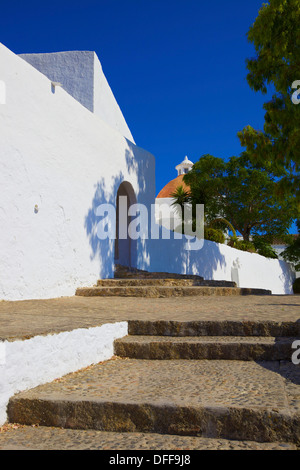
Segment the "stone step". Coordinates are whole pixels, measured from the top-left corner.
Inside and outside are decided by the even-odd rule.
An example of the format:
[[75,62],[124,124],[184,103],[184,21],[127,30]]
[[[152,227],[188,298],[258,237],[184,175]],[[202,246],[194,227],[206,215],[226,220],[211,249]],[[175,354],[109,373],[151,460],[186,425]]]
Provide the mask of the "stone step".
[[[261,443],[250,441],[242,441],[184,436],[141,433],[125,433],[67,429],[40,426],[36,427],[28,426],[8,426],[2,432],[0,427],[0,450],[120,450],[162,451],[171,450],[179,451],[204,450],[298,450],[295,444],[281,442]],[[159,464],[159,455],[152,463]],[[144,456],[143,463],[147,459],[152,458],[149,456]],[[105,457],[105,454],[101,454],[101,463]],[[126,454],[123,454],[119,457],[127,458]],[[106,458],[112,458],[109,454]],[[187,451],[186,456],[190,455]],[[124,464],[124,461],[118,461]],[[130,460],[131,463],[135,461]]]
[[10,399],[8,406],[9,422],[30,425],[50,426],[73,429],[89,429],[108,432],[132,432],[153,433],[219,439],[264,442],[285,442],[300,444],[300,397],[298,387],[300,380],[300,370],[291,363],[242,361],[171,360],[167,361],[140,360],[116,358],[70,375],[56,381],[19,394]]
[[296,338],[249,337],[233,337],[229,336],[221,337],[212,336],[184,337],[148,336],[128,336],[114,341],[114,353],[118,356],[139,359],[165,360],[180,359],[190,359],[231,360],[247,361],[250,360],[269,361],[290,360],[294,351],[292,345]]
[[130,287],[149,286],[178,287],[176,286],[183,287],[201,286],[216,287],[236,287],[236,283],[228,281],[208,281],[196,279],[175,279],[169,278],[163,279],[101,279],[97,281],[97,287]]
[[150,272],[145,270],[119,265],[117,264],[115,267],[114,278],[121,279],[132,279],[130,278],[139,279],[165,279],[169,278],[174,279],[186,279],[203,280],[204,278],[198,275],[182,274],[175,273],[161,272]]
[[231,336],[248,337],[252,336],[259,337],[300,337],[300,323],[291,321],[257,320],[256,321],[242,320],[237,321],[231,320],[203,320],[195,321],[147,320],[128,320],[128,331],[129,335],[172,336],[184,337],[189,336]]
[[89,297],[94,296],[101,296],[105,297],[109,296],[132,297],[164,298],[172,297],[195,296],[226,296],[249,295],[271,295],[271,291],[260,289],[226,287],[208,287],[204,286],[192,287],[166,286],[168,287],[160,286],[128,286],[124,287],[88,287],[78,288],[76,291],[76,295]]

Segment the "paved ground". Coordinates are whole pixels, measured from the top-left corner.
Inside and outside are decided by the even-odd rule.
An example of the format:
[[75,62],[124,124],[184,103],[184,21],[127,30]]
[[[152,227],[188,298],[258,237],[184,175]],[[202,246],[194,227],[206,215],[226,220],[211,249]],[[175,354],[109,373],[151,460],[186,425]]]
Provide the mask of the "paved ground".
[[9,425],[0,429],[0,450],[115,450],[151,450],[155,451],[164,450],[182,451],[197,450],[297,450],[293,444],[285,443],[261,443],[249,441],[237,441],[221,439],[214,439],[184,436],[152,434],[146,433],[125,433],[105,432],[89,430],[84,431],[49,427],[37,427]]
[[[268,442],[266,448],[284,448],[284,441],[294,442],[295,435],[299,433],[300,391],[300,369],[289,362],[219,361],[197,361],[189,360],[153,361],[114,358],[108,361],[87,368],[15,396],[10,402],[9,413],[12,421],[29,425],[21,431],[11,428],[0,436],[0,447],[27,447],[55,448],[59,439],[59,432],[65,435],[66,441],[61,441],[60,448],[73,448],[144,449],[155,449],[244,448],[265,448],[261,444],[255,444],[247,441]],[[58,431],[62,427],[73,428],[73,433],[69,431]],[[30,428],[31,424],[39,424],[42,428]],[[196,435],[209,436],[214,439],[200,438]],[[50,441],[44,441],[44,436],[48,433]],[[58,430],[45,430],[45,425]]]
[[[185,403],[185,391],[188,385],[190,402],[208,408],[212,405],[234,409],[252,406],[253,409],[268,408],[272,415],[279,413],[284,416],[286,410],[298,414],[300,410],[299,378],[300,372],[294,365],[292,376],[290,365],[275,363],[266,367],[257,363],[197,361],[193,365],[191,361],[167,361],[162,372],[162,362],[144,360],[138,363],[129,359],[114,359],[101,366],[86,369],[39,388],[38,395],[44,392],[49,399],[62,392],[72,400],[76,395],[82,403],[86,395],[98,395],[100,386],[107,399],[112,396],[126,403],[131,401],[134,392],[142,405],[146,401],[155,400],[158,395],[168,399],[171,395],[176,403]],[[211,321],[260,322],[300,322],[300,296],[240,296],[234,297],[198,297],[158,299],[152,298],[95,298],[75,297],[45,300],[34,300],[18,302],[0,302],[0,339],[13,340],[82,328],[99,326],[105,323],[127,320]],[[105,432],[94,430],[76,430],[47,427],[16,426],[8,425],[0,429],[0,449],[51,449],[164,450],[189,450],[198,449],[229,450],[253,450],[289,450],[296,447],[292,444],[282,442],[262,443],[242,439],[242,441],[139,432]],[[183,377],[175,383],[171,381],[173,368]],[[28,391],[29,396],[36,391]],[[119,374],[113,373],[116,367]]]
[[[213,405],[228,406],[248,406],[258,407],[262,405],[271,409],[278,410],[286,408],[289,404],[289,399],[286,393],[284,381],[280,374],[278,362],[266,362],[263,366],[253,361],[170,360],[166,361],[142,360],[123,358],[112,358],[112,359],[65,376],[52,382],[15,395],[16,399],[29,400],[55,401],[60,400],[80,401],[96,399],[105,402],[112,400],[119,403],[134,404],[154,403],[158,402],[175,406],[186,405],[187,390],[188,392],[189,406]],[[264,387],[267,381],[268,387]]]
[[118,298],[114,297],[100,298],[70,297],[46,300],[33,300],[14,302],[4,301],[0,302],[0,339],[12,340],[29,338],[33,336],[72,330],[76,328],[85,328],[99,326],[105,323],[132,319],[185,321],[204,320],[224,321],[228,320],[241,321],[270,321],[291,322],[300,321],[300,296],[246,296],[214,297],[163,298]]

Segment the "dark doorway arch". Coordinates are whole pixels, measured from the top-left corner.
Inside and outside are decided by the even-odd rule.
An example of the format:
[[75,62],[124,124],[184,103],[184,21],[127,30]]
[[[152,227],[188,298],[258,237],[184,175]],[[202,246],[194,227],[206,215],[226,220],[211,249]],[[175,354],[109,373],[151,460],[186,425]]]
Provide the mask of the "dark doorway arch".
[[128,214],[129,207],[137,203],[136,195],[132,186],[129,182],[125,181],[119,185],[116,200],[116,228],[115,251],[115,263],[125,266],[136,267],[136,240],[131,240],[128,234],[128,228],[132,218]]

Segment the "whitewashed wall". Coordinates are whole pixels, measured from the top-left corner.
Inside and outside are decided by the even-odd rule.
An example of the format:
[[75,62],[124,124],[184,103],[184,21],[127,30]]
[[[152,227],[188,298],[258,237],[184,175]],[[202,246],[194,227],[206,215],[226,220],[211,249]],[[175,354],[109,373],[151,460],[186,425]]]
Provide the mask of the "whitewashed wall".
[[1,189],[0,208],[0,299],[13,300],[36,298],[46,298],[73,295],[78,286],[93,285],[98,278],[112,276],[114,264],[114,245],[109,240],[101,241],[96,237],[97,218],[94,211],[101,203],[108,202],[115,204],[116,193],[121,182],[125,180],[131,183],[140,203],[150,204],[155,198],[155,182],[154,157],[128,140],[83,106],[61,88],[57,87],[54,93],[49,79],[0,43],[0,79],[6,83],[6,104],[0,105],[0,185]]
[[63,87],[67,92],[88,109],[96,114],[104,121],[127,138],[134,143],[134,140],[122,113],[103,72],[101,64],[95,52],[91,51],[66,51],[64,52],[29,54],[22,54],[18,55],[46,76],[52,81],[61,83]]
[[[292,284],[295,277],[295,272],[286,262],[279,260],[266,258],[257,254],[246,252],[232,248],[226,245],[204,240],[202,248],[198,250],[187,250],[185,237],[181,240],[174,240],[174,235],[163,228],[160,240],[152,240],[148,246],[148,253],[145,247],[145,259],[148,259],[148,265],[144,262],[144,269],[148,269],[151,271],[166,271],[175,273],[190,274],[196,274],[202,276],[207,280],[224,280],[236,282],[239,287],[258,288],[271,290],[273,294],[292,294]],[[163,236],[167,237],[169,235],[171,239],[162,239]]]
[[181,227],[182,223],[182,219],[176,211],[173,205],[175,199],[171,198],[155,198],[155,219],[158,224],[163,226],[168,229],[172,228]]
[[0,342],[0,348],[4,354],[0,355],[0,426],[6,422],[7,416],[6,412],[8,401],[14,394],[57,379],[69,373],[111,358],[114,352],[113,345],[115,339],[120,338],[128,334],[128,322],[118,322],[111,324],[105,324],[99,327],[76,329],[72,331],[35,337],[25,340],[8,341]]
[[132,142],[135,143],[134,139],[127,124],[105,76],[103,72],[101,64],[96,54],[94,52],[94,81],[93,85],[94,89],[94,107],[93,112],[96,114],[111,126],[127,138]]
[[[99,220],[94,211],[102,203],[115,203],[117,191],[121,182],[128,181],[132,186],[139,202],[149,207],[155,200],[155,163],[152,155],[134,144],[74,99],[61,88],[52,89],[50,80],[22,59],[0,44],[0,79],[6,83],[6,104],[0,104],[0,185],[1,189],[0,208],[0,299],[16,300],[74,295],[76,287],[93,285],[98,278],[112,277],[114,265],[114,240],[98,240],[96,231]],[[275,294],[290,294],[294,274],[286,262],[266,258],[207,241],[200,251],[185,251],[185,241],[157,239],[137,240],[137,257],[135,265],[141,269],[198,274],[208,279],[237,281],[240,287],[253,287],[270,289]]]

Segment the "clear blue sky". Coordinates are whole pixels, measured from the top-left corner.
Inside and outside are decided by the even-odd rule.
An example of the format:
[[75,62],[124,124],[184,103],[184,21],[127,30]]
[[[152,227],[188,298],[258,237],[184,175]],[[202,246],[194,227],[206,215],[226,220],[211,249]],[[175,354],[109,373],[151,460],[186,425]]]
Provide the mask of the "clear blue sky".
[[267,97],[251,90],[246,81],[245,59],[254,55],[254,48],[247,40],[246,35],[264,0],[211,0],[52,0],[48,2],[40,0],[11,0],[1,4],[0,29],[0,41],[15,53],[53,52],[69,50],[94,50],[100,59],[105,74],[137,144],[154,154],[156,158],[156,192],[177,175],[174,167],[187,155],[194,162],[206,153],[226,159],[233,155],[239,155],[242,150],[236,133],[249,123],[256,128],[263,128],[264,112],[262,106]]

